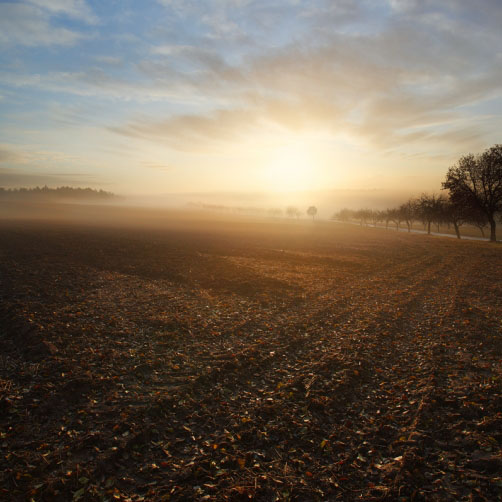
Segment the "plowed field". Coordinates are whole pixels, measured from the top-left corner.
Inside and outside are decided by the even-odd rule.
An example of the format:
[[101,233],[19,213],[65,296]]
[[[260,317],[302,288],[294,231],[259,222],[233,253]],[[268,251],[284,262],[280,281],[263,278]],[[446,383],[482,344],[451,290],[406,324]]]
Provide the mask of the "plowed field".
[[2,296],[0,346],[0,499],[46,501],[309,500],[502,501],[502,247],[494,245],[317,222],[199,221],[196,217],[181,224],[171,215],[156,229],[4,221],[0,226],[0,292]]

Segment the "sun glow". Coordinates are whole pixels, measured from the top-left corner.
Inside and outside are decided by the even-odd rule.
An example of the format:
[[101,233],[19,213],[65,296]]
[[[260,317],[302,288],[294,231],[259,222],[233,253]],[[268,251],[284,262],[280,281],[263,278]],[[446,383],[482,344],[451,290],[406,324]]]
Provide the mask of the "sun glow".
[[296,191],[314,188],[318,181],[318,175],[319,161],[318,154],[307,144],[294,142],[284,145],[272,151],[264,166],[264,180],[268,189],[272,191]]

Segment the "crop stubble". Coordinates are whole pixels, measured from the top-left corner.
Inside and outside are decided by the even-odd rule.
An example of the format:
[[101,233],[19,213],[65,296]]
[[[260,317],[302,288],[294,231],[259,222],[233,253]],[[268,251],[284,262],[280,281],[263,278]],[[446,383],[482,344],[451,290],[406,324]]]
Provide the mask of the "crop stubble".
[[502,488],[501,342],[502,262],[498,246],[328,224],[250,223],[243,228],[226,220],[203,230],[197,225],[152,230],[3,222],[0,242],[3,327],[0,364],[1,498],[15,500],[312,500],[500,500]]

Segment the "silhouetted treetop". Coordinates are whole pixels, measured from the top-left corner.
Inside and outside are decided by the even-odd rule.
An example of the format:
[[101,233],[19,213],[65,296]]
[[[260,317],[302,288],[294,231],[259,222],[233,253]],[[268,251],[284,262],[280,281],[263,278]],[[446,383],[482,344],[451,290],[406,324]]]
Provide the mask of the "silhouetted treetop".
[[472,154],[461,157],[455,166],[450,167],[446,175],[446,179],[443,183],[443,188],[449,190],[450,200],[455,204],[470,208],[475,212],[480,212],[485,215],[490,225],[490,241],[496,241],[496,213],[502,212],[502,144],[497,144],[476,156]]

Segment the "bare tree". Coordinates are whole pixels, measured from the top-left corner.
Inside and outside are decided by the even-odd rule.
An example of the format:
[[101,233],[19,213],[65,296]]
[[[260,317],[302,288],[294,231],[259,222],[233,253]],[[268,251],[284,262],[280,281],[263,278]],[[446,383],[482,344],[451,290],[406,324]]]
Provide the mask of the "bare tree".
[[417,213],[420,220],[429,234],[430,234],[430,226],[433,218],[432,213],[430,209],[429,197],[427,194],[423,194],[418,200],[417,205]]
[[333,215],[332,219],[335,219],[343,222],[347,222],[351,220],[354,216],[354,211],[345,207],[338,212]]
[[394,221],[395,221],[395,209],[388,209],[384,211],[384,217],[386,225],[386,229],[388,229],[389,223],[389,222]]
[[468,210],[463,206],[456,204],[450,199],[445,203],[443,208],[444,212],[444,216],[449,223],[453,224],[457,238],[461,240],[460,229],[461,225],[468,220],[469,216]]
[[307,214],[310,216],[312,216],[313,221],[317,213],[317,208],[314,206],[310,206],[307,210]]
[[436,225],[437,232],[440,233],[440,227],[442,224],[446,224],[449,226],[450,222],[449,213],[449,201],[444,195],[440,195],[435,201],[434,210],[434,221]]
[[354,217],[359,220],[361,226],[366,225],[367,225],[368,220],[370,220],[372,211],[369,209],[360,209],[354,212]]
[[470,154],[460,158],[456,165],[450,167],[446,175],[446,180],[442,183],[443,188],[449,190],[451,200],[458,204],[463,204],[484,214],[490,226],[490,241],[496,242],[496,214],[502,210],[502,144],[497,144],[477,156]]
[[286,212],[287,216],[292,218],[295,217],[298,219],[300,217],[301,213],[299,209],[297,207],[293,206],[289,206],[286,208]]
[[435,194],[430,195],[423,193],[417,202],[417,213],[420,219],[426,228],[429,235],[431,232],[431,224],[436,221],[438,232],[439,230],[439,224],[443,221],[442,208],[446,200],[444,196],[439,196]]
[[376,227],[378,223],[384,221],[385,219],[385,215],[383,211],[375,210],[371,210],[371,220],[374,227]]
[[409,232],[411,232],[413,222],[416,218],[417,212],[417,202],[411,199],[399,207],[399,214],[403,221],[405,221]]
[[386,228],[388,228],[389,222],[394,222],[396,225],[396,231],[400,230],[400,225],[403,220],[403,218],[401,212],[399,208],[392,208],[386,210],[385,214]]
[[483,238],[485,237],[485,232],[484,230],[488,223],[488,220],[485,214],[477,209],[471,208],[469,215],[468,221],[479,229]]

